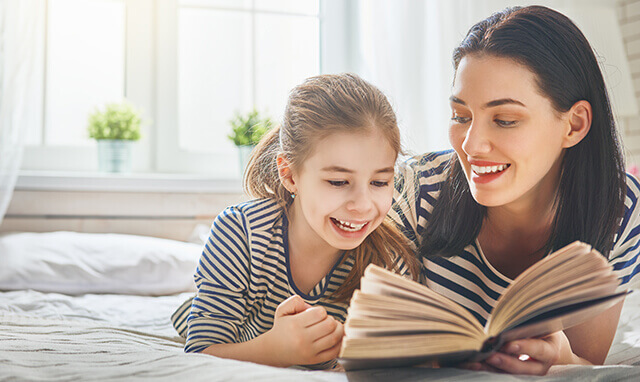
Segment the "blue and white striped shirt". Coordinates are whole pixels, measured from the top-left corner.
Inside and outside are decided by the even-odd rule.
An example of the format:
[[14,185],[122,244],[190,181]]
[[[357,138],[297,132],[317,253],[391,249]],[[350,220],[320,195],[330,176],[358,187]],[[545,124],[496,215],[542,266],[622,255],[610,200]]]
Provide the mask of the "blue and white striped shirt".
[[[427,285],[433,290],[447,297],[465,307],[484,325],[498,298],[512,280],[499,272],[488,262],[476,239],[472,244],[468,245],[461,254],[449,258],[423,259],[423,269],[425,273]],[[396,176],[394,202],[390,216],[403,230],[415,248],[419,248],[421,238],[446,175],[446,164],[455,152],[445,151],[424,154],[410,158],[401,164]],[[625,213],[613,249],[607,256],[621,282],[620,290],[631,287],[630,281],[637,282],[638,277],[633,277],[640,272],[638,257],[640,250],[640,207],[638,207],[638,197],[640,193],[640,185],[634,177],[627,175],[627,196],[625,202]]]
[[[348,303],[331,301],[328,297],[340,287],[353,267],[354,261],[352,257],[338,260],[330,272],[307,294],[298,289],[291,276],[288,249],[287,220],[283,210],[274,200],[263,199],[251,201],[227,208],[213,222],[209,237],[194,276],[198,291],[196,296],[182,305],[172,316],[172,321],[178,333],[186,338],[185,352],[199,352],[213,344],[246,342],[268,331],[273,325],[276,307],[287,298],[295,294],[301,296],[309,305],[325,307],[327,313],[343,324],[346,318]],[[408,274],[408,267],[400,260],[396,262],[400,274]]]

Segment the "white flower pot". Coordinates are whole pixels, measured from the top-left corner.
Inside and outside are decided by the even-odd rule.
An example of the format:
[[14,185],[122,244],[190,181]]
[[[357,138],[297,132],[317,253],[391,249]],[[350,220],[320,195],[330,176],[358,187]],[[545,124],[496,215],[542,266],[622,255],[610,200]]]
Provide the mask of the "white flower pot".
[[97,140],[98,148],[98,167],[100,172],[123,173],[131,172],[132,162],[132,147],[133,141],[129,140],[118,140],[101,139]]
[[243,176],[250,157],[251,153],[255,146],[253,145],[248,145],[244,146],[237,146],[239,155],[240,171],[240,175]]

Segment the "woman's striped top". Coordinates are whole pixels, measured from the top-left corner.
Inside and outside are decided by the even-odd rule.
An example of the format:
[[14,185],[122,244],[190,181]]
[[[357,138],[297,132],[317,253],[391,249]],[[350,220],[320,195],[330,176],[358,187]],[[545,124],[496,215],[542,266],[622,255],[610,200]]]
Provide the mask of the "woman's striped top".
[[[455,301],[466,308],[484,325],[498,298],[512,280],[494,269],[484,256],[476,239],[472,244],[468,245],[461,254],[449,258],[423,259],[423,268],[428,286],[435,291]],[[445,169],[450,158],[455,155],[453,151],[443,151],[424,154],[410,158],[399,166],[395,184],[394,204],[390,213],[392,219],[399,224],[415,248],[419,248],[421,237],[439,193],[440,187],[446,176]],[[625,211],[613,249],[607,257],[621,280],[621,289],[630,288],[632,279],[637,284],[639,277],[633,277],[640,272],[640,263],[638,257],[640,250],[640,208],[637,203],[640,192],[640,184],[633,176],[627,175],[627,194],[625,202]]]
[[[344,281],[353,267],[353,259],[338,260],[331,271],[307,294],[298,289],[291,276],[288,251],[287,220],[283,210],[274,200],[264,199],[248,202],[227,208],[213,222],[209,237],[194,276],[197,288],[197,296],[186,302],[172,315],[173,324],[179,334],[186,338],[185,352],[199,352],[213,344],[245,342],[265,333],[272,327],[276,307],[287,298],[295,294],[301,296],[309,305],[325,307],[327,313],[343,324],[346,318],[347,302],[338,303],[327,299]],[[402,263],[398,263],[400,273],[407,273],[407,267]]]

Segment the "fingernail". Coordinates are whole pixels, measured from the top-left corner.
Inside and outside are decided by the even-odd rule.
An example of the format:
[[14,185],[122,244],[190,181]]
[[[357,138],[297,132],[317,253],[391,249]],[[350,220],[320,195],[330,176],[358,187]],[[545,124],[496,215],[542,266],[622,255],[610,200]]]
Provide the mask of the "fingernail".
[[493,355],[486,361],[492,365],[496,366],[501,364],[501,357],[497,355]]

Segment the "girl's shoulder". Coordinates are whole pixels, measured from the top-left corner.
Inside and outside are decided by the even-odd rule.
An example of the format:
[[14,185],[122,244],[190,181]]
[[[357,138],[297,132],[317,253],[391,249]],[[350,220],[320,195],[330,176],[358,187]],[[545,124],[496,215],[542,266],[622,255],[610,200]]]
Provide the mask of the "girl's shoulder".
[[274,199],[254,199],[234,205],[228,207],[215,219],[222,222],[232,220],[242,223],[247,229],[255,230],[256,229],[267,229],[273,226],[278,222],[282,220],[284,213],[283,207]]

